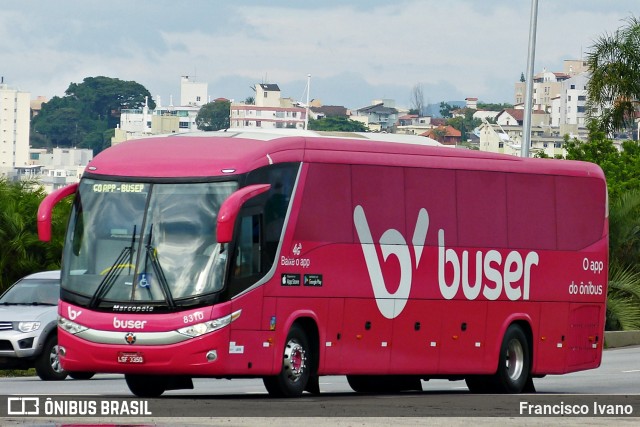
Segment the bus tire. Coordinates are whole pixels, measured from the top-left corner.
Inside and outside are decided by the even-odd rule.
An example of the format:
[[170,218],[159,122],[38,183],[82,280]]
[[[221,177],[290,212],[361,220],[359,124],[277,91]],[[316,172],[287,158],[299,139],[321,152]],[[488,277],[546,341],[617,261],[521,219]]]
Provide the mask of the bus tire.
[[68,372],[69,376],[74,379],[79,380],[87,380],[92,378],[95,374],[94,372],[85,372],[76,371],[72,372]]
[[422,391],[422,385],[419,377],[415,376],[395,375],[347,375],[347,381],[350,386],[355,392],[366,393],[395,393],[403,391]]
[[149,375],[129,374],[125,374],[126,383],[130,390],[135,396],[145,398],[153,398],[158,397],[165,392],[168,384],[167,378],[159,375]]
[[58,381],[63,380],[67,377],[67,373],[61,366],[59,358],[59,348],[56,335],[52,335],[46,339],[42,352],[35,360],[35,367],[37,375],[44,381]]
[[465,378],[466,385],[471,393],[479,394],[490,393],[494,392],[492,378],[488,376],[482,375],[473,375]]
[[492,378],[492,383],[496,392],[505,393],[518,393],[522,392],[527,384],[530,375],[531,359],[531,354],[529,344],[526,335],[520,326],[513,324],[510,325],[505,334],[501,345],[496,374]]
[[371,393],[376,392],[376,388],[373,381],[371,376],[363,375],[346,375],[347,381],[352,390],[359,393]]
[[294,324],[288,334],[283,353],[282,366],[279,375],[264,377],[263,382],[269,394],[275,397],[297,397],[301,396],[306,387],[310,377],[310,368],[313,364],[310,358],[312,355],[307,337],[303,329],[299,325]]

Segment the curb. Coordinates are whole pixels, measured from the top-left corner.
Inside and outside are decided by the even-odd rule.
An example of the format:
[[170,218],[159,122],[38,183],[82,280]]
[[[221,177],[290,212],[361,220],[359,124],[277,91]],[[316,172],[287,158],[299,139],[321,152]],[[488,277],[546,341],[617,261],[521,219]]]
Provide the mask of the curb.
[[604,334],[604,342],[605,349],[610,348],[616,348],[629,346],[640,345],[640,331],[606,331]]

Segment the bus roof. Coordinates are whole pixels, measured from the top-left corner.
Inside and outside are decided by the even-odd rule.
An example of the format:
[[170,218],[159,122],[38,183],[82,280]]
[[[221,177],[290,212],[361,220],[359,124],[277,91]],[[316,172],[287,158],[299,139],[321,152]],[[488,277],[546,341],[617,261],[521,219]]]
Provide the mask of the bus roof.
[[100,176],[141,178],[216,177],[244,173],[259,167],[274,163],[291,162],[325,162],[349,164],[362,164],[480,170],[498,170],[508,172],[528,172],[557,175],[594,176],[605,179],[601,169],[595,164],[581,162],[544,159],[524,159],[514,156],[441,146],[435,141],[423,137],[403,138],[409,135],[342,133],[325,133],[298,131],[293,134],[260,132],[243,132],[230,130],[226,132],[206,132],[140,139],[123,142],[100,153],[87,166],[86,172],[92,176]]

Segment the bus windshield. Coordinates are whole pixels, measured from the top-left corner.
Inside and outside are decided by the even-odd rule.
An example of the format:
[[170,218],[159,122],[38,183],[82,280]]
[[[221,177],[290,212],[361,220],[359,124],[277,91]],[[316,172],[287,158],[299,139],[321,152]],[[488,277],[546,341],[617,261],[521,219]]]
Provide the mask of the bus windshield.
[[90,298],[90,305],[98,306],[103,302],[165,302],[170,306],[178,304],[180,299],[217,292],[222,289],[227,256],[216,240],[216,220],[221,203],[237,189],[237,182],[171,183],[140,183],[85,179],[80,183],[65,241],[64,257],[65,261],[62,273],[62,288],[75,294]]

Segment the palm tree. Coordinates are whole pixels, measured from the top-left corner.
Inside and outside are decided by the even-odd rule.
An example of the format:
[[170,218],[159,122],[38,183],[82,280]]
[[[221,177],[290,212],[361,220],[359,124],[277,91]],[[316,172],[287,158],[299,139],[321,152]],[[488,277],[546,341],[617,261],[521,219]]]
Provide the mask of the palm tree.
[[46,243],[39,241],[37,234],[37,225],[36,216],[38,207],[45,194],[44,189],[32,182],[21,181],[14,184],[0,179],[0,290],[4,290],[21,276],[38,271],[59,268],[62,249],[63,236],[70,208],[70,201],[66,201],[57,207],[52,219],[53,227],[52,242]]
[[608,133],[624,128],[633,122],[634,115],[638,108],[640,97],[640,21],[633,16],[625,20],[627,24],[612,34],[607,34],[598,38],[587,53],[587,62],[591,77],[587,86],[587,113],[590,121],[597,123],[599,129]]
[[607,305],[606,326],[607,330],[627,330],[640,329],[640,270],[637,266],[637,261],[640,256],[640,190],[630,190],[611,202],[609,220],[609,245],[610,249],[609,282]]
[[607,300],[606,317],[606,330],[640,330],[640,274],[629,266],[622,266],[615,261],[610,265],[609,272],[609,284]]

